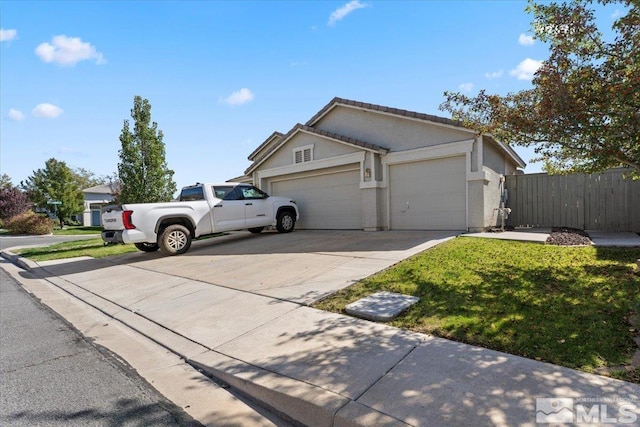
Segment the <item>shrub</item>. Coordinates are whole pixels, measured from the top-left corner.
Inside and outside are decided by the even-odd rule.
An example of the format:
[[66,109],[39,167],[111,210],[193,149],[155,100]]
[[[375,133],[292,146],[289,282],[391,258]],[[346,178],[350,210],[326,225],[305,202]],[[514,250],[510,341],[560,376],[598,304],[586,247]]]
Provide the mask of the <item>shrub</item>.
[[28,234],[43,235],[52,233],[54,226],[54,221],[45,216],[39,215],[31,211],[30,211],[14,216],[5,221],[5,227],[13,234]]
[[0,219],[4,220],[23,213],[27,211],[31,208],[32,204],[29,200],[27,194],[14,187],[0,188]]

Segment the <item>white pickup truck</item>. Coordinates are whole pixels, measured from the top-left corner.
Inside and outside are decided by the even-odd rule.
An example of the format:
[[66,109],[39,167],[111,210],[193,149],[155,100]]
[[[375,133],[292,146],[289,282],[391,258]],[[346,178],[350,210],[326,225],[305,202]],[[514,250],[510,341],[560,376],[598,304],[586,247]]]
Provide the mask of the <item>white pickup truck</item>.
[[102,240],[107,243],[133,243],[139,249],[146,252],[161,250],[169,255],[175,255],[184,253],[189,249],[194,238],[222,232],[246,229],[253,233],[260,233],[265,227],[275,226],[280,233],[291,232],[300,216],[295,201],[289,198],[271,196],[252,185],[236,183],[223,183],[219,184],[198,184],[182,188],[179,199],[171,202],[115,205],[105,206],[102,210]]

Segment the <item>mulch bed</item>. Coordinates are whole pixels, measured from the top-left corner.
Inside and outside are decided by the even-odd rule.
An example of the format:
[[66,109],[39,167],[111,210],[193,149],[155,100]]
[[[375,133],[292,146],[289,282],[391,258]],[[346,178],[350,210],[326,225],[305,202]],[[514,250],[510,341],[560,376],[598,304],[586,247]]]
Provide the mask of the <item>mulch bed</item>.
[[567,227],[553,227],[551,233],[545,243],[550,245],[571,246],[578,246],[589,245],[592,243],[588,234],[583,230]]

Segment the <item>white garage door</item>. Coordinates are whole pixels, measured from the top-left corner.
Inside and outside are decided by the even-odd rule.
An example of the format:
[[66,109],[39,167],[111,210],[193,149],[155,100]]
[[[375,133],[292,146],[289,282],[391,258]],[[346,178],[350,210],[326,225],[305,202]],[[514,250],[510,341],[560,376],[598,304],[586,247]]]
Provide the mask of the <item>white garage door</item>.
[[466,161],[464,156],[392,165],[389,168],[389,180],[391,229],[400,230],[466,230]]
[[291,179],[272,182],[271,190],[274,195],[285,195],[294,198],[299,207],[301,219],[295,226],[300,229],[362,229],[361,194],[359,187],[359,169]]

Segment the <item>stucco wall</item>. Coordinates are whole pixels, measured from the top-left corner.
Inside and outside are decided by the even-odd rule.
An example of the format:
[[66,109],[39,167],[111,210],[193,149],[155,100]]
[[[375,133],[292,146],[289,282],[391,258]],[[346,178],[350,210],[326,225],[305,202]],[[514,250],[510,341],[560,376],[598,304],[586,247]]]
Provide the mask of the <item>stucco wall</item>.
[[370,112],[342,106],[338,106],[321,119],[314,127],[323,130],[340,134],[378,145],[394,151],[403,151],[473,138],[473,133],[453,129],[442,126],[420,122],[407,118],[391,116],[375,112]]
[[291,165],[293,164],[293,150],[309,145],[313,145],[313,160],[320,160],[361,151],[360,149],[315,135],[303,132],[299,132],[290,139],[264,162],[258,169],[262,170]]

